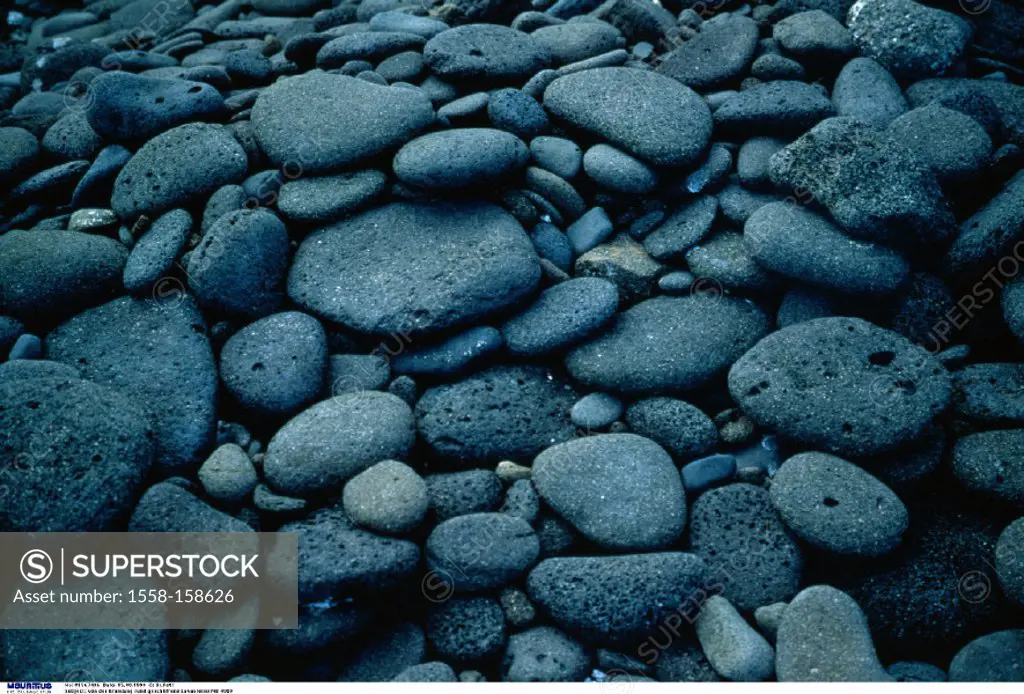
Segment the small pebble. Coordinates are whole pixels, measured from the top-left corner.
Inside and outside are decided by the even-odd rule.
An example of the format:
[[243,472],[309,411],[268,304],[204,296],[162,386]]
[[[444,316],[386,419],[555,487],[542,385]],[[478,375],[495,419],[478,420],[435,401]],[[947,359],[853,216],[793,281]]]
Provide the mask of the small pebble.
[[246,453],[237,445],[229,443],[217,448],[198,470],[199,480],[207,494],[215,500],[235,505],[244,503],[250,498],[259,481],[254,466]]
[[570,414],[574,425],[587,430],[605,428],[620,417],[624,409],[621,401],[610,395],[603,393],[592,393],[577,401],[573,406]]

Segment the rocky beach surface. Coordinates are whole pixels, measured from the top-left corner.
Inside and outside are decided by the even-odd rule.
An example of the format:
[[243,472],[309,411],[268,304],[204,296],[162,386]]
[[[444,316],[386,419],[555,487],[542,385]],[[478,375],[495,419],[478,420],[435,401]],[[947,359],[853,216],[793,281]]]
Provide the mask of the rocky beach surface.
[[130,641],[106,630],[0,632],[0,680],[212,681],[1024,681],[1024,8],[1007,0],[207,0],[13,0],[0,38],[0,532],[114,531],[299,532],[299,629],[139,631]]

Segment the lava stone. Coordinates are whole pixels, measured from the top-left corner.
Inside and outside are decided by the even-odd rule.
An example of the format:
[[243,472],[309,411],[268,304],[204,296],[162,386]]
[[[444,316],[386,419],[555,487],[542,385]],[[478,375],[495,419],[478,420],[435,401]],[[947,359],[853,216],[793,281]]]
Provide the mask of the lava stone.
[[718,595],[712,595],[704,604],[695,624],[696,634],[705,654],[712,666],[723,678],[734,681],[764,681],[774,673],[774,652],[771,646],[758,632],[753,629],[726,599]]
[[686,520],[686,498],[679,475],[670,457],[654,442],[634,434],[608,434],[587,437],[552,446],[537,456],[533,464],[532,480],[543,500],[589,539],[611,551],[634,551],[664,548],[676,541],[682,533]]
[[897,252],[883,246],[856,241],[845,234],[824,217],[791,203],[780,202],[766,204],[752,213],[744,227],[744,240],[756,261],[767,269],[805,283],[842,294],[865,295],[884,295],[893,293],[905,280],[909,271],[908,262]]
[[229,391],[246,409],[265,414],[292,414],[313,401],[323,387],[327,366],[327,339],[323,328],[316,319],[298,312],[285,312],[271,315],[247,326],[229,338],[220,353],[220,376]]
[[237,444],[227,443],[218,447],[203,464],[198,471],[198,478],[205,492],[213,499],[229,504],[240,505],[249,500],[259,480],[255,469],[248,455]]
[[422,629],[413,622],[403,622],[385,630],[361,646],[357,652],[347,659],[338,677],[339,682],[374,682],[387,681],[399,675],[408,668],[415,666],[424,659],[426,648],[426,640]]
[[575,142],[561,137],[539,136],[530,141],[530,151],[534,162],[539,166],[567,180],[571,179],[580,171],[582,164],[582,150]]
[[773,36],[787,53],[797,58],[810,62],[821,61],[825,63],[841,61],[857,51],[850,32],[841,23],[828,13],[821,10],[811,10],[790,15],[773,26]]
[[425,478],[428,491],[429,507],[435,520],[440,523],[456,516],[497,510],[501,504],[503,491],[502,482],[492,470],[475,469],[456,472],[431,474]]
[[749,67],[754,59],[760,32],[755,21],[737,14],[730,13],[721,15],[713,22],[702,22],[699,33],[666,56],[657,69],[660,73],[668,76],[692,88],[703,91],[719,88],[738,80]]
[[298,532],[298,589],[300,602],[315,602],[333,598],[343,600],[364,596],[380,596],[400,589],[410,587],[421,562],[420,546],[406,540],[387,538],[356,528],[338,506],[330,506],[319,509],[306,519],[282,525],[278,532]]
[[709,143],[712,127],[710,110],[694,91],[670,78],[651,72],[629,68],[609,67],[573,73],[555,79],[544,92],[544,106],[550,113],[576,127],[607,139],[613,145],[642,160],[654,165],[682,167],[695,164]]
[[747,483],[734,483],[702,493],[693,504],[690,522],[690,545],[693,552],[705,560],[709,568],[709,575],[715,577],[721,588],[720,593],[741,611],[750,612],[760,607],[792,598],[799,590],[804,562],[803,554],[792,533],[783,523],[766,490]]
[[496,206],[479,202],[431,204],[392,203],[315,232],[304,240],[294,258],[288,279],[288,293],[292,300],[319,315],[361,332],[412,336],[471,323],[517,303],[532,293],[540,279],[539,261],[525,232],[514,218]]
[[1024,629],[1009,629],[981,636],[963,647],[952,660],[949,667],[949,681],[954,682],[1019,682],[1024,674]]
[[524,140],[530,140],[547,130],[549,124],[547,115],[542,106],[532,97],[517,89],[500,89],[491,94],[487,106],[487,115],[493,126],[501,130],[507,131]]
[[[123,271],[123,281],[125,289],[132,293],[142,293],[148,290],[160,291],[160,287],[153,287],[166,276],[184,248],[193,225],[192,216],[184,210],[178,209],[162,214],[136,242],[131,251]],[[168,286],[169,282],[165,282],[163,286]]]
[[526,79],[551,63],[551,53],[545,45],[528,34],[503,26],[487,24],[472,24],[456,27],[440,33],[429,40],[423,50],[425,62],[432,72],[443,79],[456,81],[465,80],[486,80],[492,82],[508,82]]
[[527,356],[543,355],[570,347],[598,331],[611,320],[619,304],[618,290],[614,284],[604,279],[589,277],[581,277],[560,283],[544,291],[535,302],[502,326],[502,334],[508,349],[513,354]]
[[863,54],[878,61],[899,79],[908,81],[941,75],[956,62],[974,32],[969,22],[955,14],[923,5],[911,0],[859,0],[851,8],[847,18],[847,23],[857,45]]
[[288,235],[284,225],[274,213],[260,209],[250,210],[246,209],[228,213],[217,220],[204,235],[198,246],[190,254],[186,269],[190,288],[194,291],[201,306],[213,314],[252,319],[267,316],[275,311],[283,301],[285,279],[288,268]]
[[842,68],[833,85],[832,98],[838,116],[852,118],[881,129],[886,127],[894,120],[908,110],[907,102],[899,85],[893,77],[886,69],[870,58],[864,57],[855,57]]
[[570,352],[566,359],[566,366],[573,377],[585,385],[616,393],[635,394],[690,390],[700,387],[722,373],[767,331],[767,317],[751,304],[733,298],[695,295],[681,298],[659,297],[642,302],[623,313],[606,333]]
[[142,489],[152,462],[151,425],[132,402],[114,390],[82,380],[51,375],[25,380],[0,381],[0,465],[5,471],[5,501],[0,516],[0,528],[5,532],[97,532],[121,530]]
[[769,335],[736,361],[729,373],[729,391],[748,417],[756,423],[807,446],[817,447],[842,455],[857,457],[892,450],[917,438],[933,418],[944,410],[951,398],[950,375],[929,353],[898,335],[860,319],[839,317],[816,319],[792,325]]
[[563,65],[588,59],[625,46],[625,42],[619,30],[607,23],[600,21],[590,22],[571,22],[538,28],[529,35],[546,47],[551,54],[554,66]]
[[917,157],[931,168],[940,182],[944,184],[961,182],[971,179],[987,164],[992,153],[992,141],[981,125],[968,115],[937,105],[930,105],[915,109],[896,118],[888,127],[888,132],[909,147]]
[[969,490],[985,494],[1018,506],[1024,506],[1024,429],[1009,429],[970,434],[957,441],[952,454],[952,470],[958,481]]
[[787,460],[773,478],[770,491],[772,501],[786,525],[807,542],[826,551],[863,556],[879,556],[895,549],[908,525],[908,512],[900,499],[885,485],[860,468],[835,456],[819,453],[802,453]]
[[522,519],[505,513],[476,513],[458,516],[442,522],[434,528],[426,542],[426,560],[429,568],[451,582],[452,588],[458,592],[480,592],[502,587],[516,581],[536,560],[540,551],[539,540],[529,523]]
[[1024,605],[1024,519],[1017,519],[1006,527],[999,536],[995,551],[995,570],[1001,586],[1008,597],[1019,605]]
[[609,426],[619,419],[624,409],[621,401],[610,395],[603,393],[591,393],[575,403],[570,413],[573,424],[585,430],[603,429]]
[[503,659],[501,680],[507,682],[580,682],[588,673],[591,661],[590,655],[583,645],[555,628],[543,626],[511,635]]
[[397,355],[391,362],[392,370],[397,373],[433,376],[452,376],[469,369],[473,365],[500,349],[503,343],[501,335],[497,329],[489,327],[477,327],[459,333],[440,343]]
[[[138,630],[132,638],[125,638],[125,630],[97,629],[69,629],[65,630],[9,630],[3,640],[3,677],[9,680],[41,682],[67,680],[107,682],[135,682],[168,681],[171,669],[170,643],[169,632],[165,630]],[[112,647],[117,655],[101,662],[96,659],[98,654],[108,652]]]
[[530,597],[552,620],[558,627],[591,643],[612,647],[636,645],[674,613],[677,618],[688,601],[699,606],[694,596],[704,583],[706,568],[703,561],[694,555],[681,552],[600,556],[557,557],[544,559],[528,574],[527,585]]
[[496,464],[504,460],[527,462],[545,448],[572,438],[575,432],[569,412],[577,397],[568,383],[554,379],[546,369],[535,366],[498,366],[451,384],[438,385],[426,391],[416,405],[417,430],[433,456],[442,461],[463,467]]
[[504,616],[499,603],[494,598],[488,596],[454,597],[441,604],[434,605],[427,617],[426,636],[436,652],[447,661],[461,664],[477,662],[498,654],[504,646],[507,638]]
[[[261,149],[274,164],[309,173],[321,173],[339,170],[402,145],[433,122],[434,114],[429,100],[416,90],[382,87],[353,77],[314,71],[278,81],[262,91],[251,111],[253,130]],[[338,111],[346,114],[342,120],[334,117]]]
[[26,173],[39,153],[39,142],[31,132],[22,128],[14,127],[2,127],[0,132],[0,180],[7,182],[17,181],[22,174]]
[[121,283],[120,278],[128,258],[128,251],[114,240],[96,235],[71,231],[23,231],[15,230],[0,236],[0,311],[27,322],[41,321],[53,323],[117,296]]
[[793,80],[779,80],[769,82],[738,92],[724,100],[714,113],[715,128],[727,134],[748,134],[779,136],[789,136],[801,133],[817,123],[835,114],[833,105],[824,93],[813,85]]
[[343,500],[345,511],[354,522],[373,531],[389,534],[402,534],[412,531],[421,523],[427,514],[429,502],[427,484],[412,468],[398,461],[386,460],[376,464],[352,478],[344,487]]
[[670,215],[648,235],[644,239],[643,244],[645,249],[658,261],[669,261],[679,259],[708,235],[715,220],[718,210],[718,201],[712,196],[701,196],[690,202],[686,203]]
[[278,194],[277,207],[286,218],[292,221],[325,224],[333,222],[368,205],[384,191],[388,178],[383,172],[374,170],[363,170],[327,176],[308,176],[285,182]]
[[718,442],[718,432],[712,420],[698,408],[684,401],[666,397],[653,397],[635,401],[626,411],[626,421],[635,433],[653,440],[663,447],[675,457],[682,460],[688,460],[710,452]]
[[816,585],[804,589],[791,601],[783,614],[776,641],[776,671],[779,682],[810,681],[893,681],[878,660],[867,622],[862,611],[850,596],[830,586]]
[[163,79],[121,71],[110,71],[97,76],[89,85],[89,96],[94,100],[85,112],[90,126],[106,141],[120,143],[142,143],[172,128],[196,120],[215,120],[225,112],[224,99],[215,87],[205,83],[180,79]]
[[[115,180],[110,206],[123,220],[132,221],[140,214],[152,215],[175,207],[188,207],[226,184],[237,182],[244,177],[248,165],[245,151],[228,129],[221,125],[189,123],[166,131],[146,142],[123,167]],[[203,167],[194,166],[197,161],[203,161]]]
[[316,404],[301,412],[280,428],[268,444],[263,472],[268,483],[280,493],[302,497],[314,496],[336,491],[345,481],[382,460],[406,458],[415,439],[414,419],[408,406],[395,395],[373,391],[361,391],[342,394]]
[[217,371],[203,318],[195,304],[184,292],[180,291],[165,300],[122,298],[80,313],[47,335],[47,354],[54,360],[74,365],[86,379],[118,389],[148,416],[155,433],[155,468],[163,476],[184,470],[199,462],[213,439],[216,417],[215,400],[217,385]]
[[850,118],[831,118],[819,124],[770,159],[770,175],[773,182],[810,195],[816,203],[822,205],[848,234],[859,239],[911,246],[917,243],[930,243],[947,238],[953,231],[953,217],[932,170],[918,159],[911,149],[892,135]]
[[155,484],[145,492],[135,508],[128,525],[128,532],[154,532],[199,533],[211,532],[226,533],[252,532],[252,528],[242,521],[214,508],[173,482],[166,481]]
[[525,167],[529,155],[526,144],[516,136],[502,130],[487,128],[466,128],[439,131],[420,136],[403,146],[394,157],[393,168],[398,179],[411,186],[431,190],[454,190],[469,187],[486,187],[494,185]]

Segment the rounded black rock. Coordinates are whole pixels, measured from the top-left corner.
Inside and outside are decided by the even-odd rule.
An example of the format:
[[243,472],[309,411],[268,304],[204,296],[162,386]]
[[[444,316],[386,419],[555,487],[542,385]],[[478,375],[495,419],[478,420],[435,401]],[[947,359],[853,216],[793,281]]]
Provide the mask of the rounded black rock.
[[527,34],[507,27],[488,24],[472,24],[454,28],[440,33],[428,41],[423,50],[425,61],[430,70],[444,80],[462,80],[481,79],[493,82],[504,82],[524,80],[549,64],[551,60],[550,50],[540,42]]
[[346,512],[353,521],[374,531],[389,534],[402,534],[413,530],[422,522],[428,511],[429,498],[427,484],[412,468],[398,461],[385,460],[367,469],[346,483],[343,493],[343,503]]
[[1024,423],[1024,404],[1018,395],[1024,387],[1024,365],[1017,363],[973,363],[952,373],[954,391],[953,400],[954,410],[958,416],[974,422],[1003,427]]
[[277,491],[294,496],[307,497],[322,495],[337,490],[345,481],[381,460],[406,458],[416,437],[411,409],[395,395],[373,391],[359,391],[335,396],[305,409],[280,428],[268,444],[264,465],[264,478]]
[[127,250],[119,243],[103,236],[71,231],[27,231],[14,230],[0,237],[0,304],[5,313],[22,320],[55,322],[116,296],[122,273],[128,258]]
[[225,112],[224,101],[217,89],[208,84],[180,79],[163,79],[121,71],[112,71],[101,74],[90,83],[88,93],[92,101],[85,113],[91,127],[108,142],[131,143],[144,142],[172,128],[194,120],[214,120]]
[[768,330],[767,317],[753,305],[733,298],[695,295],[681,298],[659,297],[642,302],[621,314],[609,331],[570,352],[566,358],[566,366],[573,377],[586,385],[615,393],[634,394],[695,389],[722,373]]
[[547,370],[537,366],[497,366],[452,384],[439,385],[427,390],[415,406],[419,434],[433,455],[440,460],[460,466],[495,464],[503,460],[527,462],[545,448],[573,437],[576,430],[570,419],[570,411],[577,398],[570,385],[553,378]]
[[221,378],[228,390],[245,408],[264,414],[292,414],[311,402],[322,389],[327,367],[327,339],[323,328],[316,319],[300,312],[285,312],[268,316],[247,326],[228,339],[220,353],[220,370]]
[[657,553],[605,556],[550,557],[540,562],[529,574],[527,586],[530,597],[557,626],[592,643],[610,646],[632,646],[648,637],[659,624],[663,624],[670,614],[695,616],[698,610],[687,604],[705,582],[708,571],[704,561],[694,555],[681,552],[661,552]]
[[744,227],[744,241],[756,262],[770,270],[810,285],[843,294],[875,296],[893,293],[905,280],[910,266],[899,253],[884,246],[855,241],[820,215],[788,202],[776,202],[762,206],[751,214]]
[[184,210],[176,209],[161,215],[144,235],[138,239],[132,249],[123,271],[124,288],[131,293],[138,293],[149,289],[168,273],[184,248],[193,224],[192,216]]
[[679,538],[685,525],[687,505],[681,480],[670,456],[654,442],[634,434],[603,434],[574,440],[546,448],[533,462],[532,480],[543,500],[589,539],[610,551],[638,551],[666,548]]
[[747,612],[777,602],[791,599],[799,591],[804,561],[803,554],[794,536],[783,523],[766,490],[749,484],[735,483],[702,493],[693,504],[690,521],[690,540],[692,551],[704,559],[709,568],[709,574],[724,586],[721,593],[739,610]]
[[929,105],[908,112],[895,119],[888,127],[889,133],[904,143],[933,170],[940,182],[947,184],[970,180],[987,164],[992,153],[992,142],[985,130],[973,117],[938,105]]
[[425,630],[428,640],[439,655],[449,662],[462,663],[473,663],[497,654],[506,643],[506,629],[503,611],[497,600],[488,596],[453,597],[445,602],[433,606],[428,616]]
[[503,487],[498,476],[492,470],[474,469],[465,471],[430,474],[425,479],[428,491],[429,507],[434,519],[439,523],[461,515],[499,510],[502,499]]
[[511,133],[524,140],[528,141],[544,132],[548,127],[548,118],[542,106],[532,97],[517,89],[500,89],[491,94],[487,106],[487,115],[494,127]]
[[146,412],[155,432],[155,468],[164,476],[198,463],[213,440],[216,418],[217,372],[203,317],[192,299],[177,284],[163,299],[123,297],[78,314],[47,335],[47,353],[52,360],[75,365],[87,380],[117,388]]
[[752,421],[802,444],[854,457],[889,451],[917,438],[928,424],[948,406],[951,393],[950,375],[929,353],[902,337],[858,318],[835,317],[815,319],[786,327],[767,336],[734,363],[728,376],[729,392]]
[[908,524],[908,512],[901,500],[884,484],[857,466],[837,457],[821,453],[802,453],[788,459],[774,476],[770,491],[771,499],[787,526],[807,542],[823,550],[843,554],[872,557],[888,553],[896,548]]
[[532,294],[540,280],[539,260],[526,233],[512,216],[492,204],[469,201],[432,204],[391,203],[308,235],[298,249],[288,276],[288,294],[292,300],[316,314],[360,332],[383,335],[418,335],[471,323],[514,304]]
[[638,400],[629,406],[626,412],[626,421],[634,432],[651,439],[658,443],[679,460],[689,460],[705,454],[714,449],[719,439],[717,428],[711,418],[698,408],[682,400],[666,397],[653,397]]
[[583,645],[553,627],[541,626],[511,636],[502,662],[502,682],[580,682],[587,675],[591,660],[590,655]]
[[611,319],[619,304],[618,290],[612,282],[600,278],[582,277],[560,283],[544,291],[533,304],[503,325],[501,329],[506,345],[510,352],[517,355],[532,356],[547,354],[565,349],[583,340],[597,331]]
[[476,513],[457,516],[441,523],[431,533],[425,545],[427,566],[432,570],[451,580],[453,589],[459,592],[480,592],[502,587],[511,583],[524,573],[537,559],[540,551],[539,541],[530,524],[523,519],[504,513]]
[[952,470],[955,477],[966,489],[1000,499],[1019,507],[1024,506],[1024,429],[1007,429],[975,433],[965,436],[957,441],[952,453]]
[[7,497],[0,515],[0,529],[6,532],[95,532],[121,529],[141,491],[152,462],[151,425],[130,400],[111,389],[90,382],[56,376],[42,376],[28,381],[10,380],[0,384],[0,461],[6,471]]
[[659,166],[682,167],[695,164],[708,145],[712,129],[711,115],[708,108],[695,92],[672,79],[652,72],[628,68],[608,67],[568,74],[553,81],[544,93],[544,106],[550,113],[574,126],[607,139],[611,144],[644,161]]
[[441,191],[493,185],[525,167],[529,156],[526,144],[516,136],[503,130],[487,128],[466,128],[440,131],[421,136],[404,145],[395,156],[393,163],[394,174],[403,182],[414,187]]
[[[246,152],[228,129],[221,125],[189,123],[166,131],[146,142],[123,167],[115,180],[110,206],[123,220],[131,221],[140,214],[154,214],[179,206],[188,207],[224,185],[237,182],[245,176],[248,165]],[[203,161],[203,167],[194,166],[197,161]]]
[[206,233],[197,247],[190,254],[187,269],[189,284],[203,308],[216,314],[252,319],[266,316],[275,311],[283,301],[285,277],[288,270],[288,236],[284,225],[274,213],[260,209],[235,211],[222,216]]

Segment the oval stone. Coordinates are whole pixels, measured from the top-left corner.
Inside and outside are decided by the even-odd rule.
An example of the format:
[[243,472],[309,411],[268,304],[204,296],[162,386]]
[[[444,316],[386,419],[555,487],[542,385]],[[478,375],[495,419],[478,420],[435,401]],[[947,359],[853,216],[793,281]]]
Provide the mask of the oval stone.
[[951,398],[951,379],[945,368],[924,349],[909,342],[904,337],[857,318],[828,317],[788,326],[766,337],[734,363],[728,377],[729,391],[748,417],[756,423],[800,444],[855,458],[888,451],[918,438],[933,418],[945,409]]
[[516,136],[501,130],[486,128],[462,128],[431,133],[417,138],[401,148],[394,158],[393,167],[396,176],[403,182],[415,187],[437,190],[448,190],[469,187],[489,186],[524,168],[529,157],[527,145]]
[[529,238],[514,217],[493,205],[476,201],[434,204],[392,203],[308,235],[296,254],[287,284],[291,300],[315,313],[360,332],[377,334],[416,335],[471,323],[518,302],[533,292],[541,277],[540,264]]
[[695,164],[708,145],[712,129],[712,120],[709,108],[695,92],[670,77],[639,69],[613,67],[581,71],[560,77],[550,84],[544,93],[544,105],[552,114],[574,126],[604,138],[614,145],[647,162],[659,166],[681,167]]
[[642,302],[620,315],[617,321],[606,333],[570,352],[565,363],[573,378],[594,388],[620,393],[650,393],[693,389],[702,386],[721,373],[768,331],[768,318],[751,303],[727,297],[694,295],[681,298],[659,297]]
[[282,80],[263,90],[252,109],[252,128],[260,148],[273,163],[306,173],[334,171],[401,145],[434,121],[434,112],[429,100],[418,90],[384,87],[353,77],[314,71]]
[[415,438],[415,427],[411,410],[406,403],[394,395],[372,391],[361,391],[339,395],[310,407],[294,417],[277,432],[268,444],[264,465],[265,480],[276,490],[287,495],[306,497],[337,491],[345,481],[380,461],[388,459],[404,459],[411,449]]
[[681,480],[670,456],[654,442],[634,434],[607,434],[581,438],[551,447],[538,455],[533,464],[532,480],[543,500],[589,539],[611,551],[638,551],[667,547],[680,537],[686,521],[686,499]]
[[237,182],[243,178],[248,168],[248,159],[245,151],[228,129],[220,125],[191,123],[174,128],[155,137],[142,146],[121,170],[115,181],[110,206],[123,220],[133,220],[138,214],[154,214],[176,207],[190,207],[226,184]]
[[425,62],[433,73],[446,80],[484,79],[492,81],[505,81],[524,80],[548,65],[551,61],[551,54],[545,45],[526,33],[507,27],[491,24],[471,24],[454,28],[440,33],[428,41],[423,50]]
[[811,452],[796,455],[786,461],[773,478],[770,492],[772,501],[787,526],[803,539],[818,548],[839,554],[862,556],[878,556],[895,549],[908,525],[908,512],[900,499],[884,484],[860,468],[840,458],[822,453]]

